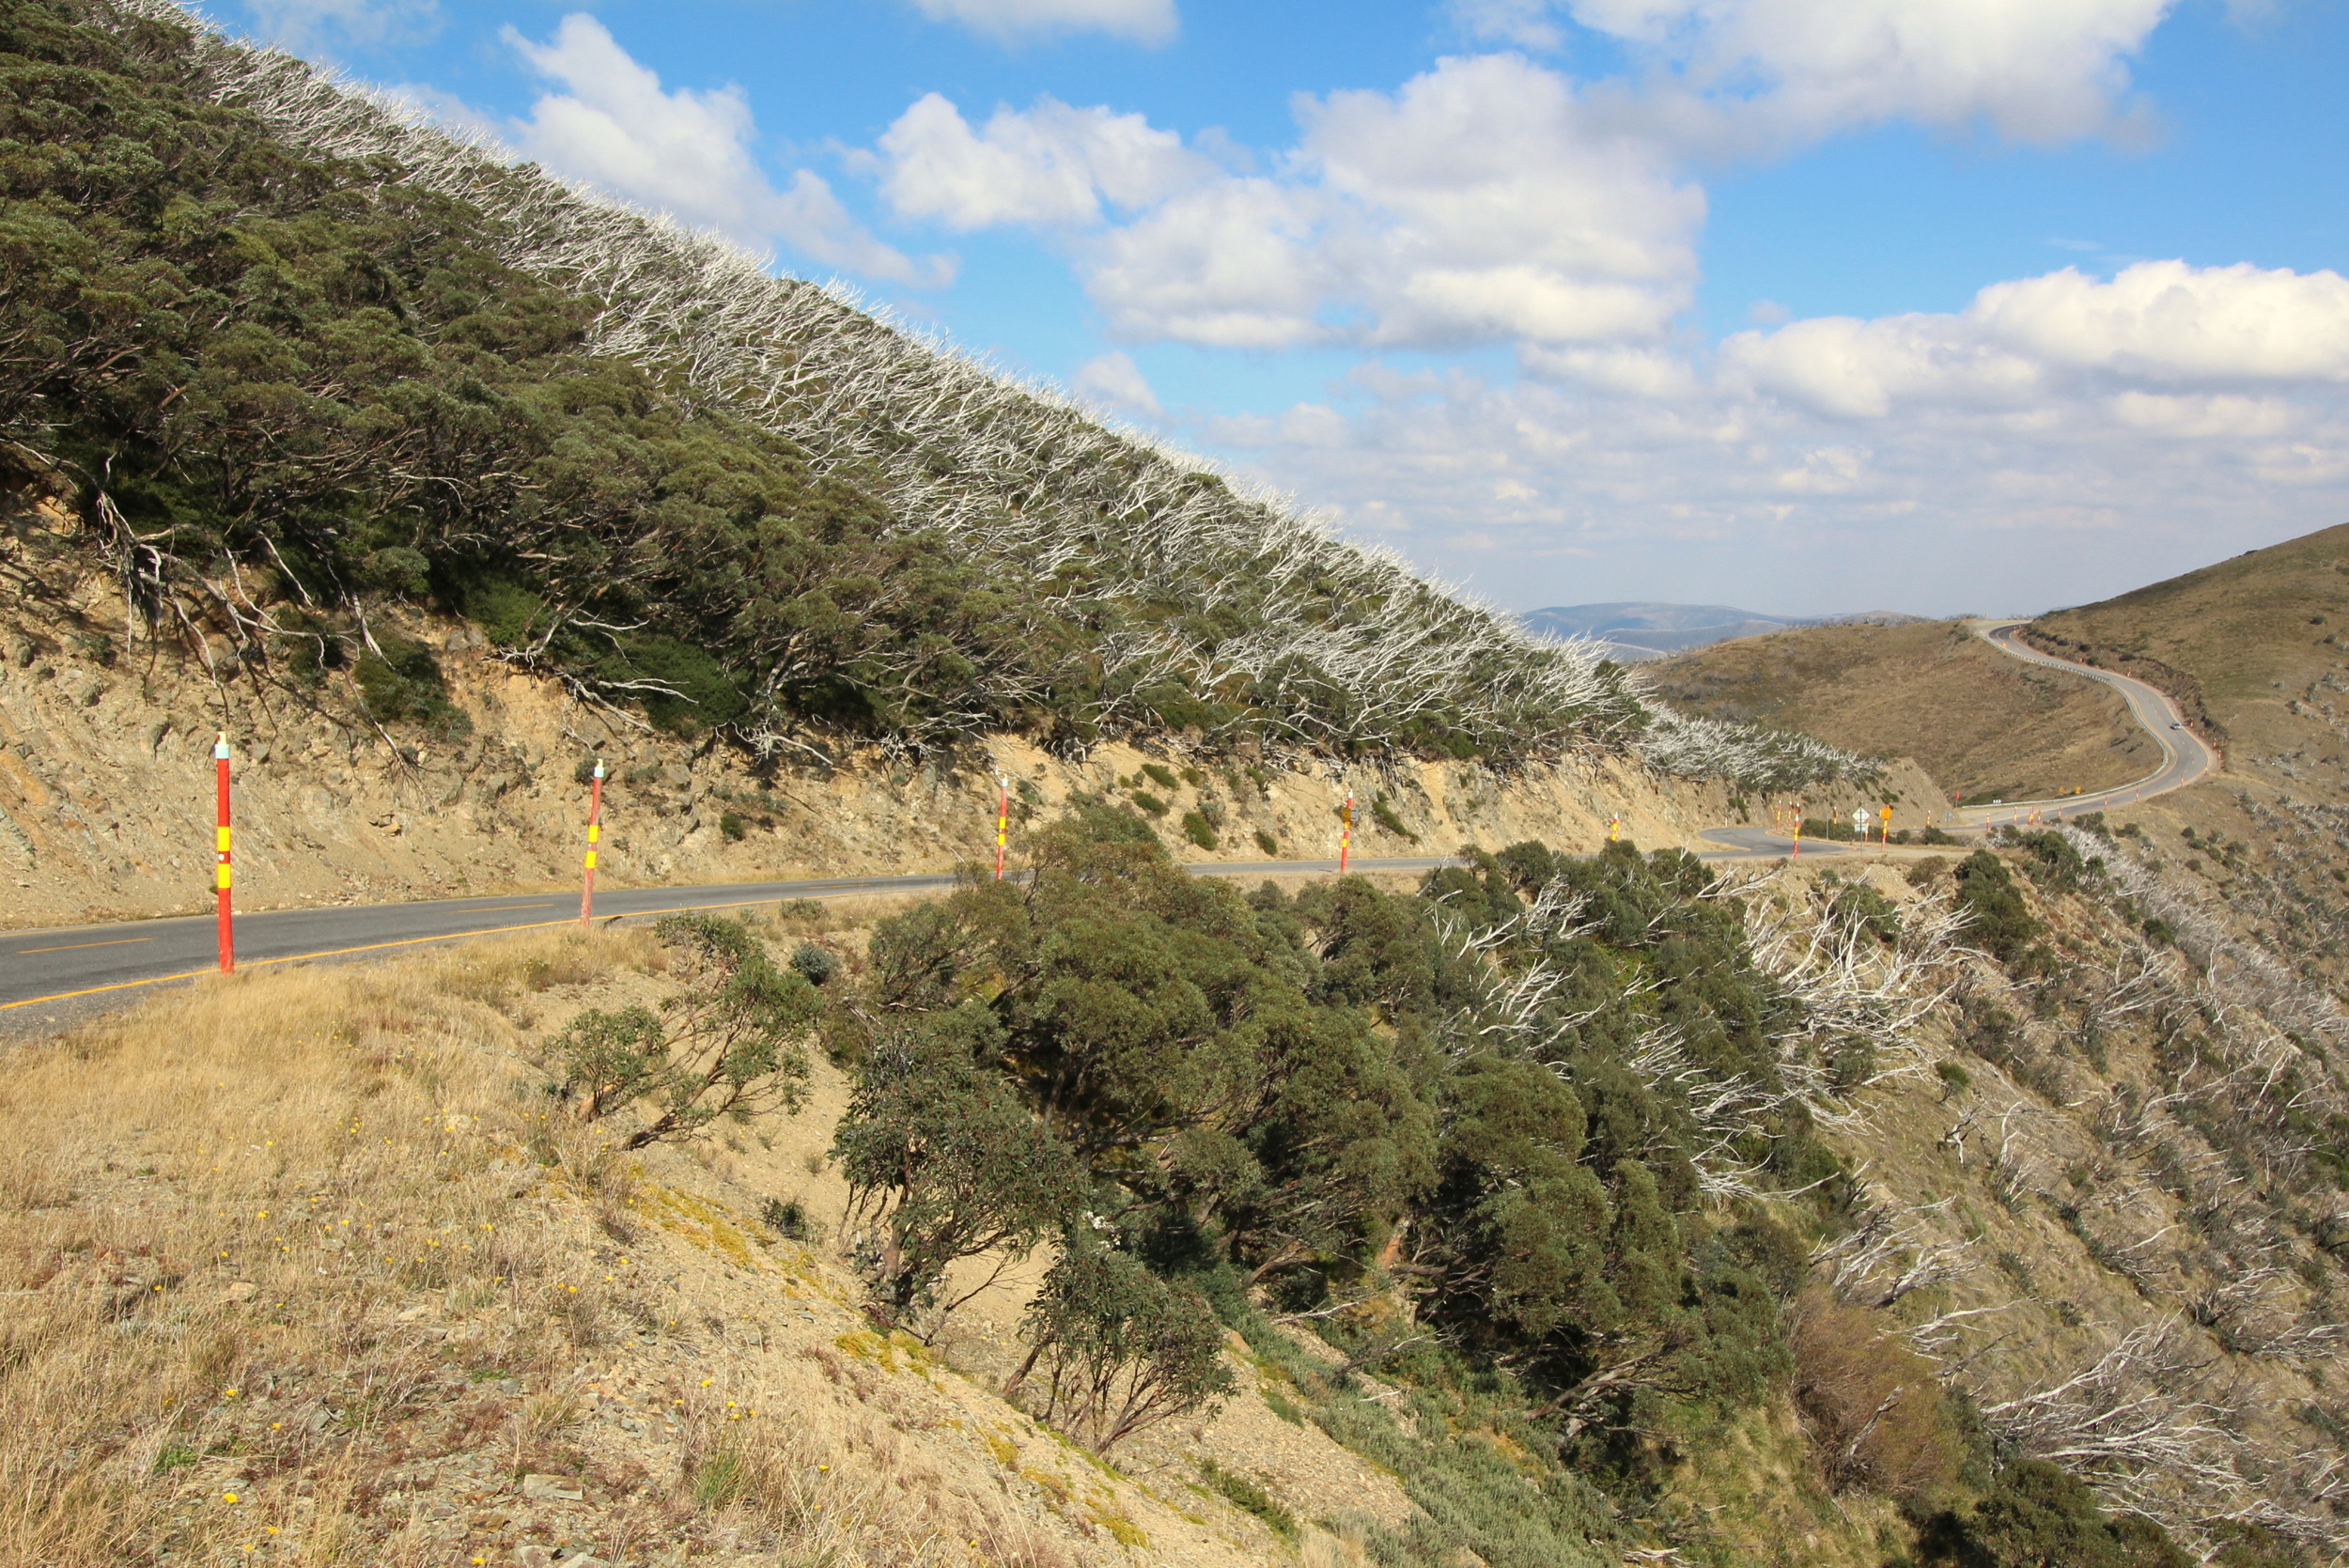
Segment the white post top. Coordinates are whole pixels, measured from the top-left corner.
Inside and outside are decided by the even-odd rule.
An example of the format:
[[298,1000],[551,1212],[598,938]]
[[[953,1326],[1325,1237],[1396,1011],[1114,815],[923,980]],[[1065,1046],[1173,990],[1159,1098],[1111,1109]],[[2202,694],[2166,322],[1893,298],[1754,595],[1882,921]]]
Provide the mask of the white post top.
[[605,776],[604,765],[598,758],[593,769],[592,777],[597,780],[602,780]]
[[231,754],[229,745],[225,732],[218,732],[212,756],[217,760],[228,760]]

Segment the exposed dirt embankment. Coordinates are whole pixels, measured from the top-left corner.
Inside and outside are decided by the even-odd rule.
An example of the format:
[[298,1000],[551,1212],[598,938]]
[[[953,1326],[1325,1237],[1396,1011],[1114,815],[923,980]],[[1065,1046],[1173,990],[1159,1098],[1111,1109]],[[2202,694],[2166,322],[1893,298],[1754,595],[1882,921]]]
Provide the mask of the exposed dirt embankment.
[[[312,692],[241,670],[225,642],[203,662],[143,642],[103,646],[87,628],[123,621],[97,598],[41,615],[17,606],[0,627],[0,925],[23,926],[197,911],[211,896],[212,738],[226,728],[235,750],[238,894],[242,908],[516,892],[570,884],[583,846],[586,760],[599,755],[609,768],[600,879],[612,886],[933,871],[992,855],[997,771],[1014,782],[1013,856],[1026,823],[1049,819],[1074,792],[1112,793],[1149,815],[1186,861],[1250,862],[1333,857],[1345,795],[1355,794],[1357,856],[1434,855],[1536,838],[1566,847],[1603,842],[1614,815],[1638,843],[1694,845],[1702,828],[1741,819],[1725,788],[1659,780],[1620,757],[1502,776],[1471,763],[1361,765],[1338,773],[1239,763],[1201,766],[1113,744],[1071,761],[1013,737],[914,760],[861,753],[838,767],[761,769],[732,747],[661,735],[568,698],[556,684],[498,663],[463,627],[420,625],[470,732],[443,739],[367,722],[335,675]],[[1895,772],[1901,825],[1921,825],[1930,785]],[[1819,800],[1847,812],[1847,790]]]

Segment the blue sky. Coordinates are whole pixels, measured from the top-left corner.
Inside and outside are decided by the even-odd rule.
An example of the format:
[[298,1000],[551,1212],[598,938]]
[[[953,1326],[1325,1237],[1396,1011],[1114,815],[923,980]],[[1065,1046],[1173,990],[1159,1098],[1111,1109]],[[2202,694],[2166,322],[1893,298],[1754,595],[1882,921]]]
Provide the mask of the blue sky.
[[570,176],[772,252],[781,271],[839,280],[1019,373],[1064,383],[1112,413],[1283,489],[1333,521],[1508,608],[1638,598],[1735,603],[1766,613],[2030,611],[2090,598],[2349,518],[2349,208],[2338,85],[2349,64],[2349,7],[2276,0],[1435,0],[1423,4],[1144,0],[227,0],[214,18],[409,96]]

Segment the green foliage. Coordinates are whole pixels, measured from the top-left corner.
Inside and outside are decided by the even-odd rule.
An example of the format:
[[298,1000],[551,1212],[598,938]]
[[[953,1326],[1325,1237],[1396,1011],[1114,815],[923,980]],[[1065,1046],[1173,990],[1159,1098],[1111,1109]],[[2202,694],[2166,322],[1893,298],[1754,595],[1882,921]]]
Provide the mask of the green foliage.
[[1011,1086],[987,1065],[1001,1050],[1001,1030],[982,1008],[964,1006],[902,1021],[863,1059],[848,1112],[838,1126],[832,1153],[852,1191],[848,1227],[857,1235],[858,1260],[871,1284],[877,1308],[894,1322],[911,1322],[933,1311],[941,1316],[966,1296],[945,1300],[938,1294],[947,1267],[960,1259],[998,1250],[1022,1254],[1065,1224],[1083,1203],[1087,1186],[1066,1145],[1039,1123]]
[[739,842],[745,838],[748,826],[740,815],[731,811],[721,812],[719,825],[722,837],[730,842]]
[[1170,808],[1165,800],[1147,791],[1135,789],[1131,797],[1135,804],[1153,817],[1163,816]]
[[1212,851],[1218,847],[1219,838],[1213,827],[1200,811],[1185,812],[1181,824],[1182,830],[1187,839],[1203,849]]
[[2021,893],[2001,860],[1988,849],[1977,849],[1955,868],[1956,902],[1968,917],[1970,933],[1995,956],[2007,963],[2020,958],[2029,943],[2042,931],[2042,924],[2029,913]]
[[1373,818],[1379,828],[1386,832],[1405,838],[1413,843],[1419,842],[1419,836],[1406,827],[1383,792],[1374,799],[1372,810]]
[[582,785],[590,785],[600,759],[593,753],[582,756],[575,765],[572,776],[575,783]]
[[1200,1475],[1207,1487],[1266,1524],[1281,1540],[1295,1543],[1299,1531],[1294,1514],[1257,1483],[1218,1465],[1211,1457],[1200,1461]]
[[838,957],[828,949],[813,942],[802,941],[794,948],[790,959],[790,967],[812,986],[821,987],[830,982],[839,970]]
[[449,699],[444,680],[430,649],[418,643],[385,633],[376,639],[381,654],[370,649],[360,654],[353,673],[366,714],[380,723],[416,722],[435,739],[458,738],[470,731],[470,721]]
[[655,927],[657,938],[671,950],[679,991],[657,1010],[638,1005],[615,1011],[589,1010],[572,1022],[552,1048],[566,1071],[562,1088],[579,1120],[593,1121],[628,1106],[644,1105],[651,1117],[623,1141],[626,1149],[694,1134],[721,1116],[740,1122],[770,1110],[795,1110],[810,1067],[798,1043],[812,1028],[821,1001],[804,978],[775,967],[758,939],[739,922],[697,913],[665,916]]
[[2156,1524],[2136,1515],[2111,1519],[2098,1507],[2089,1487],[2052,1464],[2025,1458],[2009,1467],[1968,1514],[1946,1512],[1929,1521],[1921,1545],[1924,1562],[1968,1568],[2186,1568],[2195,1560],[2178,1548]]
[[804,1203],[800,1199],[779,1199],[771,1197],[762,1202],[760,1219],[780,1236],[786,1240],[804,1241],[814,1239],[818,1234],[819,1226],[807,1213]]
[[2029,852],[2023,865],[2035,883],[2051,893],[2075,890],[2091,870],[2102,870],[2102,861],[2084,861],[2066,837],[2052,831],[2013,834],[2010,841]]
[[1937,1075],[1952,1092],[1961,1092],[1970,1087],[1970,1075],[1962,1065],[1952,1061],[1944,1060],[1936,1065]]
[[[62,482],[85,524],[74,547],[121,573],[151,620],[197,578],[238,582],[261,640],[244,656],[265,678],[318,682],[358,662],[370,605],[429,601],[473,619],[510,662],[636,706],[663,729],[809,737],[820,755],[875,739],[921,745],[1003,730],[1081,747],[1109,734],[1266,739],[1328,755],[1550,758],[1672,728],[1642,705],[1624,671],[1522,641],[1497,619],[1351,551],[1316,545],[1301,569],[1267,566],[1295,522],[1092,427],[1000,390],[984,437],[1020,452],[1004,474],[1072,476],[1033,487],[893,422],[888,397],[843,445],[875,435],[909,449],[818,475],[801,443],[728,411],[681,363],[708,344],[665,339],[641,361],[595,351],[593,329],[609,303],[508,260],[537,238],[513,232],[532,200],[566,200],[534,171],[482,166],[470,184],[407,164],[405,147],[367,147],[366,111],[351,105],[337,157],[306,154],[253,113],[210,101],[183,28],[103,0],[16,0],[0,14],[0,488]],[[925,467],[960,508],[1088,520],[1049,582],[1019,531],[931,530],[922,517],[895,517],[870,489]],[[1253,668],[1216,657],[1219,647],[1302,624],[1336,646],[1393,637],[1435,653],[1455,673],[1377,691],[1293,641],[1286,655]],[[1852,760],[1779,737],[1704,732],[1657,752],[1666,765],[1787,782],[1846,771]],[[1168,552],[1143,507],[1206,506],[1205,548]],[[937,363],[862,319],[839,327],[910,382]],[[1121,649],[1163,643],[1200,678],[1138,673]],[[777,282],[786,310],[807,305],[812,289]]]
[[1199,1409],[1235,1389],[1234,1381],[1221,1361],[1224,1333],[1212,1309],[1194,1285],[1171,1285],[1153,1275],[1138,1259],[1102,1243],[1087,1231],[1073,1229],[1063,1237],[1061,1255],[1045,1277],[1024,1320],[1023,1333],[1033,1349],[1013,1388],[1041,1368],[1044,1386],[1039,1405],[1042,1419],[1062,1425],[1102,1452],[1141,1431]]
[[1880,942],[1890,943],[1898,939],[1901,927],[1899,908],[1866,883],[1855,882],[1841,886],[1828,904],[1827,915],[1831,922],[1848,931],[1872,937]]
[[1277,857],[1281,853],[1278,839],[1268,831],[1258,829],[1253,831],[1253,839],[1261,852],[1268,856]]
[[1162,765],[1155,763],[1143,763],[1139,771],[1164,788],[1173,791],[1177,787],[1177,777],[1174,772]]

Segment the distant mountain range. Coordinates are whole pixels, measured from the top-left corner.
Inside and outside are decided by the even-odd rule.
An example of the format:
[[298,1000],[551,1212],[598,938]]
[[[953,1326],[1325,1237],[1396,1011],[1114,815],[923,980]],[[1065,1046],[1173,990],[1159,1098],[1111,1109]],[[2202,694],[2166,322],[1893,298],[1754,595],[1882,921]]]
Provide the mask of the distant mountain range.
[[1624,662],[1646,661],[1709,644],[1804,627],[1852,623],[1904,624],[1922,618],[1896,612],[1868,612],[1825,617],[1798,618],[1776,617],[1729,606],[1640,602],[1621,602],[1545,608],[1525,613],[1518,617],[1533,632],[1563,638],[1588,637],[1610,645],[1611,656]]

